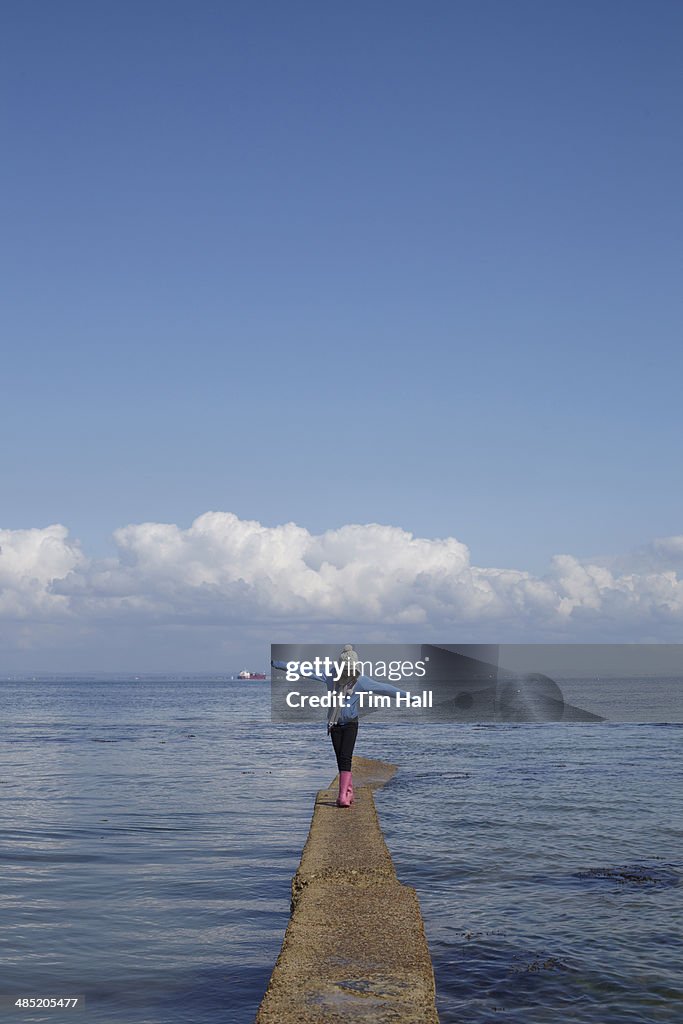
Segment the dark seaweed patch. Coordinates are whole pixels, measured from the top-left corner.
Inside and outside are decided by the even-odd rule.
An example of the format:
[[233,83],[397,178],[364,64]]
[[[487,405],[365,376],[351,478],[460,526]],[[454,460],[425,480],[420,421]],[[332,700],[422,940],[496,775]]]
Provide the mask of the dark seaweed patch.
[[650,865],[634,864],[615,867],[590,868],[577,872],[576,877],[585,880],[605,880],[615,882],[621,887],[643,887],[660,889],[665,888],[676,887],[680,881],[680,875],[669,866],[665,865]]
[[521,972],[531,973],[543,971],[553,971],[558,970],[565,971],[570,969],[568,965],[564,963],[558,958],[553,956],[543,958],[536,958],[525,965],[521,965],[513,968],[514,971]]

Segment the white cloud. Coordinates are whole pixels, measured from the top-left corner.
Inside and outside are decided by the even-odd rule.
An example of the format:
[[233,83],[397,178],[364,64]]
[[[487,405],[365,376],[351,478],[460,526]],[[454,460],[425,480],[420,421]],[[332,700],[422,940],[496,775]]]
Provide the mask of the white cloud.
[[272,528],[227,513],[207,512],[185,530],[173,524],[147,523],[125,526],[114,533],[118,556],[98,562],[87,558],[62,525],[32,530],[0,530],[0,619],[73,624],[74,630],[98,630],[108,623],[181,628],[243,624],[244,628],[258,626],[269,636],[282,629],[353,625],[355,637],[385,632],[387,638],[424,639],[466,636],[496,640],[637,640],[641,637],[680,640],[683,623],[683,537],[661,538],[639,552],[630,568],[626,559],[610,564],[587,563],[567,554],[556,555],[543,577],[511,569],[472,566],[467,546],[455,538],[421,539],[399,528],[374,524],[345,526],[316,536],[292,523]]
[[62,579],[72,572],[85,567],[86,561],[78,546],[68,540],[68,530],[62,525],[53,525],[43,529],[0,530],[0,617],[20,618],[61,616],[68,613],[69,601],[67,597],[58,595],[51,590],[52,581]]
[[683,535],[656,539],[651,546],[652,552],[665,561],[683,567]]

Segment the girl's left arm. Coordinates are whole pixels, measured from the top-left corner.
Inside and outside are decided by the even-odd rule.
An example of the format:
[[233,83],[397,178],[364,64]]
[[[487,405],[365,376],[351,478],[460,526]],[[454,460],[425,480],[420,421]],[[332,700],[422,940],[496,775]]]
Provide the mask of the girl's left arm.
[[[327,684],[328,680],[325,676],[317,675],[312,672],[301,672],[298,666],[296,670],[302,678],[312,679]],[[271,666],[277,669],[286,670],[289,664],[296,664],[283,661],[277,661],[271,660]]]

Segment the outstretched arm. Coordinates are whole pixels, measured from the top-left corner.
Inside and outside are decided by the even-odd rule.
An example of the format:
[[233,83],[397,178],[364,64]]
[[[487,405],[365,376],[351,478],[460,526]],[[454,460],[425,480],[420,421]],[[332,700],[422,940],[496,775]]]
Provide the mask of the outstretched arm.
[[297,665],[296,670],[302,678],[307,678],[314,679],[327,685],[329,680],[324,676],[314,674],[312,671],[308,672],[301,671],[300,666],[299,668],[300,663],[296,662],[275,661],[271,660],[271,667],[285,671],[287,670],[288,666]]
[[362,674],[357,681],[354,690],[359,691],[370,692],[387,695],[398,695],[405,696],[408,691],[396,687],[388,683],[377,681]]

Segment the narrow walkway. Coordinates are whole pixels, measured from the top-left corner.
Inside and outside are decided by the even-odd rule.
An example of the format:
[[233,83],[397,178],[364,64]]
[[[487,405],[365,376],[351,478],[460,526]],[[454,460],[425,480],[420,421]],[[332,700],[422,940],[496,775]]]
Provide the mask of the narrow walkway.
[[351,809],[336,808],[336,782],[317,794],[310,830],[292,886],[292,914],[269,985],[256,1017],[256,1024],[347,1024],[354,1021],[376,1024],[438,1024],[433,971],[415,890],[399,882],[377,818],[372,791],[395,775],[396,766],[362,758],[353,758],[355,801]]

